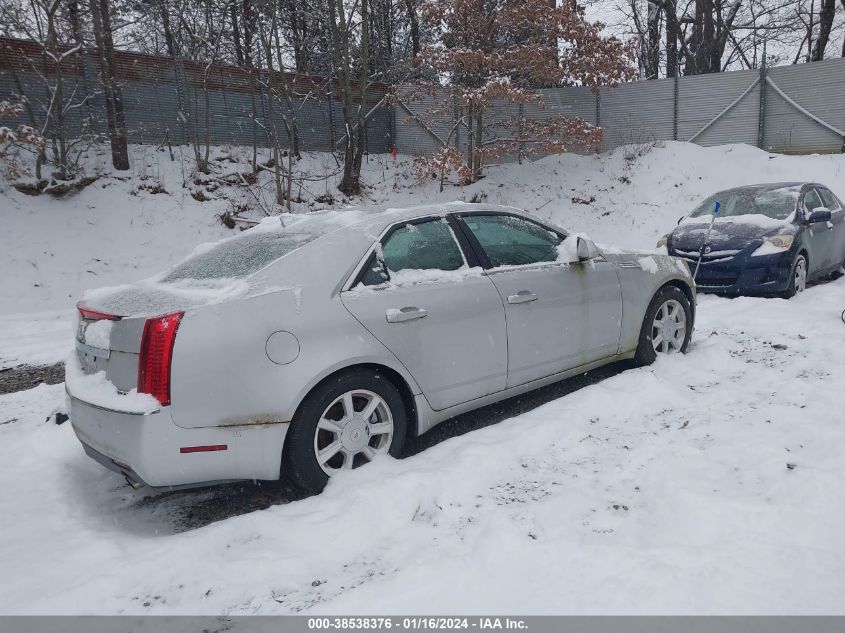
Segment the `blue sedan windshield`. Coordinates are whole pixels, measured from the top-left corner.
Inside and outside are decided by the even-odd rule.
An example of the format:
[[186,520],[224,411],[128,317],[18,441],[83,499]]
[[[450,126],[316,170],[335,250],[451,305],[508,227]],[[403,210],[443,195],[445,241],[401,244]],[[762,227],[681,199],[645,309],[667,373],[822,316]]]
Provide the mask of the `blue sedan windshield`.
[[787,186],[773,186],[743,187],[720,192],[709,197],[697,207],[689,216],[694,218],[711,214],[717,201],[721,204],[719,217],[747,215],[763,215],[776,220],[787,220],[796,209],[801,189],[801,185],[789,185]]

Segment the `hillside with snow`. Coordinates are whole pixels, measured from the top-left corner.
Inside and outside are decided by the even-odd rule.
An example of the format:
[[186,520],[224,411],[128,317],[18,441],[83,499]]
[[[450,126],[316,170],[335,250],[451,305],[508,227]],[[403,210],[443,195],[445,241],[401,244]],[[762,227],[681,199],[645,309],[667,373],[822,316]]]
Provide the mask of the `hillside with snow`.
[[[146,146],[134,146],[131,173],[113,173],[105,166],[106,155],[92,159],[89,170],[102,170],[105,176],[85,189],[58,202],[51,195],[27,196],[4,184],[0,193],[0,222],[4,228],[0,241],[5,273],[0,281],[0,292],[4,298],[0,314],[71,308],[85,290],[145,278],[184,258],[197,244],[222,238],[233,232],[222,225],[218,216],[242,204],[251,208],[243,216],[256,221],[265,215],[259,202],[268,207],[267,192],[256,186],[257,196],[241,187],[225,186],[214,190],[191,183],[188,161],[170,160],[167,152]],[[489,168],[485,179],[466,187],[447,185],[442,194],[435,179],[416,185],[410,157],[370,156],[364,166],[365,198],[353,202],[383,208],[456,200],[475,201],[515,206],[574,231],[586,233],[598,242],[626,248],[653,248],[658,238],[673,228],[678,220],[704,198],[721,189],[748,183],[811,179],[823,183],[845,199],[845,160],[842,155],[790,156],[771,154],[743,145],[706,148],[678,142],[655,147],[625,148],[595,156],[569,154]],[[335,177],[321,183],[294,206],[295,213],[350,204],[334,188]],[[215,152],[228,172],[249,169],[248,156],[234,148],[218,148]],[[301,172],[325,173],[327,156],[312,154],[303,158]],[[314,199],[330,192],[336,201],[332,206]],[[201,191],[209,200],[200,202],[191,195]]]
[[[614,366],[457,418],[412,443],[403,459],[385,458],[333,480],[323,494],[303,500],[283,485],[243,486],[145,496],[85,456],[68,424],[56,425],[50,415],[64,406],[64,385],[45,385],[0,396],[0,462],[7,489],[0,499],[0,561],[0,614],[205,614],[356,613],[844,614],[845,567],[842,543],[845,431],[841,419],[845,351],[840,313],[845,305],[845,278],[813,286],[793,300],[701,297],[689,354],[662,358],[652,367]],[[104,173],[93,185],[62,199],[24,195],[5,182],[0,191],[0,246],[4,273],[0,279],[0,368],[59,362],[72,345],[72,306],[86,289],[147,277],[184,257],[198,244],[233,234],[218,217],[233,208],[250,221],[262,218],[262,188],[194,184],[180,161],[150,147],[134,147],[131,173]],[[481,182],[462,188],[414,182],[409,157],[371,156],[365,166],[366,203],[384,208],[458,199],[512,205],[608,244],[648,249],[703,197],[736,184],[808,179],[824,183],[845,199],[845,156],[780,156],[743,146],[709,148],[673,143],[638,151],[628,148],[597,156],[566,155],[492,168]],[[296,212],[328,206],[316,198],[332,191],[335,208],[344,204],[328,180],[304,194]],[[218,149],[231,170],[247,164],[236,150]],[[328,157],[311,155],[302,169],[322,170]]]

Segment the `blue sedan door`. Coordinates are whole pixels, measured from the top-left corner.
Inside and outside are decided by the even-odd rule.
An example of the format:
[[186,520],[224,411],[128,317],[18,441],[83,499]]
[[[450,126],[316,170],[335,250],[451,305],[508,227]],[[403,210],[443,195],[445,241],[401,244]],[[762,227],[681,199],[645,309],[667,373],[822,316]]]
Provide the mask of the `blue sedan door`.
[[823,205],[831,211],[831,223],[833,226],[833,265],[845,265],[845,208],[840,200],[831,192],[827,188],[819,187],[818,192],[822,200]]
[[[830,222],[819,222],[808,225],[806,231],[809,254],[809,275],[814,276],[831,268],[835,262],[835,239],[834,224]],[[809,188],[804,192],[802,199],[805,223],[813,211],[824,207],[821,198],[815,188]]]

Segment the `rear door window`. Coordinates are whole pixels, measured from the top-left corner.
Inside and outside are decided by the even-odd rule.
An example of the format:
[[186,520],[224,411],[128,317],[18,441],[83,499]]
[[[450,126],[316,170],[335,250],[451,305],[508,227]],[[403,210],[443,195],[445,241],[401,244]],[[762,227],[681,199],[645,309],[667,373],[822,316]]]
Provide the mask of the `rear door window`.
[[385,283],[401,271],[424,270],[456,271],[466,265],[463,255],[450,227],[445,219],[439,218],[421,222],[407,223],[394,229],[383,243],[379,251],[371,256],[360,278],[360,283],[369,286]]
[[493,267],[525,265],[556,261],[559,256],[558,246],[562,243],[563,237],[538,224],[516,216],[501,214],[473,214],[460,216],[480,244]]

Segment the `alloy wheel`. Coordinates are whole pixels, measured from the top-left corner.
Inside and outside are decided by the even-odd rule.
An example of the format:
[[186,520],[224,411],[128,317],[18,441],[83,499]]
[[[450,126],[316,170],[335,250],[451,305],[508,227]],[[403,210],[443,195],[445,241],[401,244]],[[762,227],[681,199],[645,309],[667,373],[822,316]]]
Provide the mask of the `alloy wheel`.
[[687,329],[686,322],[686,314],[680,302],[674,299],[669,299],[660,305],[655,315],[652,326],[652,344],[656,353],[671,353],[678,352],[682,349],[686,336]]
[[314,451],[318,464],[327,475],[331,476],[341,470],[354,468],[370,461],[378,454],[388,454],[393,437],[394,426],[392,413],[385,400],[377,394],[368,390],[352,390],[344,393],[331,402],[319,419],[314,437]]
[[800,256],[795,265],[794,274],[794,278],[795,292],[798,293],[802,292],[806,289],[807,275],[807,267],[806,260]]

